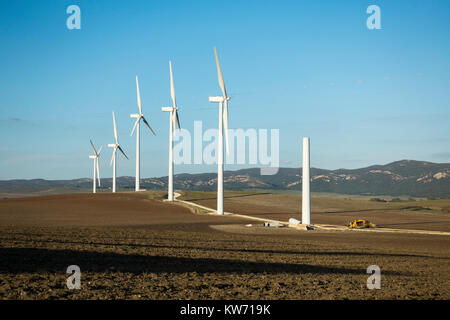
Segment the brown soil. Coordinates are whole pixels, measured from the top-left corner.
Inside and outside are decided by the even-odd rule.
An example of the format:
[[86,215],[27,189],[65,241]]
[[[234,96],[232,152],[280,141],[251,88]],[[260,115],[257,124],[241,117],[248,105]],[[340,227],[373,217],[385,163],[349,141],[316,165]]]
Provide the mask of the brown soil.
[[[375,223],[377,227],[439,231],[450,232],[450,215],[441,209],[416,211],[415,207],[404,205],[389,205],[373,203],[369,201],[347,200],[339,200],[323,198],[313,198],[311,202],[312,206],[311,215],[311,222],[317,224],[329,224],[346,226],[349,221],[356,219],[366,219]],[[286,221],[290,218],[295,218],[301,221],[301,197],[299,196],[284,194],[259,194],[253,195],[232,195],[225,198],[225,211],[240,214],[250,215],[255,217]],[[216,209],[216,198],[206,200],[196,197],[193,201],[204,206]]]
[[[122,193],[118,194],[76,194],[0,200],[0,224],[2,231],[0,238],[0,297],[4,299],[108,299],[112,298],[135,299],[410,299],[450,299],[450,240],[449,236],[315,231],[272,230],[266,234],[245,231],[245,224],[254,222],[234,217],[221,217],[193,213],[186,207],[150,199],[147,193]],[[81,269],[81,290],[69,290],[66,286],[66,267],[77,264]],[[366,289],[367,267],[375,264],[381,268],[381,290]],[[227,199],[226,210],[243,210],[242,214],[252,210],[253,205],[232,205]],[[279,207],[277,202],[272,208],[264,203],[271,216]]]

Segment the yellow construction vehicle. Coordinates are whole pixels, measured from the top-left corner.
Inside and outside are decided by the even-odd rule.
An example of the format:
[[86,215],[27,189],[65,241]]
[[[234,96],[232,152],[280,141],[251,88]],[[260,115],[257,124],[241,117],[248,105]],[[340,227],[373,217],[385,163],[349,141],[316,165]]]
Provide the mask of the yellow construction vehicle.
[[371,228],[376,226],[368,220],[360,219],[356,219],[350,222],[349,222],[347,226],[351,229]]

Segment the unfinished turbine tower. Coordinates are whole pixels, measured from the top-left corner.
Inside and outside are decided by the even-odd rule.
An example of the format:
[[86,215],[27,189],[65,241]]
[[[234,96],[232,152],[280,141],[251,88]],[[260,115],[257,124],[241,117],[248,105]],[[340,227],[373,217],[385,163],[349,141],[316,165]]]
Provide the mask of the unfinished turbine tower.
[[226,151],[229,155],[228,130],[228,101],[231,98],[227,96],[224,82],[220,66],[216,48],[214,47],[217,68],[218,78],[219,85],[222,90],[223,96],[217,96],[209,97],[209,101],[215,103],[219,103],[219,121],[218,152],[218,175],[217,184],[218,188],[217,197],[217,214],[222,215],[224,214],[223,199],[224,199],[223,188],[223,129],[225,130],[226,146]]
[[96,193],[96,179],[98,179],[98,185],[101,186],[100,179],[99,168],[99,164],[98,159],[100,155],[102,149],[102,145],[100,148],[98,152],[97,151],[93,144],[92,140],[90,140],[91,145],[94,152],[94,155],[90,155],[89,158],[94,160],[93,182],[93,193]]
[[131,137],[136,129],[136,140],[137,138],[136,147],[136,162],[135,191],[140,191],[140,120],[142,119],[143,121],[153,134],[156,135],[145,118],[142,112],[140,94],[139,87],[138,78],[136,75],[137,98],[137,102],[139,110],[139,114],[130,114],[130,118],[136,118],[131,134]]
[[112,157],[110,163],[113,167],[112,191],[114,194],[116,191],[116,168],[117,148],[128,160],[128,158],[120,146],[120,145],[118,141],[118,137],[114,112],[115,111],[112,112],[113,118],[113,124],[114,130],[115,144],[108,144],[108,147],[110,147],[114,148],[113,151]]
[[170,127],[169,136],[169,161],[168,184],[168,201],[173,201],[173,135],[175,131],[175,125],[180,129],[180,124],[178,114],[178,108],[176,104],[175,92],[174,87],[172,69],[171,61],[169,61],[170,77],[170,87],[172,103],[172,107],[162,107],[162,112],[169,112],[169,129]]
[[311,224],[310,215],[310,141],[308,137],[303,137],[303,154],[302,177],[302,219],[301,223],[305,225]]

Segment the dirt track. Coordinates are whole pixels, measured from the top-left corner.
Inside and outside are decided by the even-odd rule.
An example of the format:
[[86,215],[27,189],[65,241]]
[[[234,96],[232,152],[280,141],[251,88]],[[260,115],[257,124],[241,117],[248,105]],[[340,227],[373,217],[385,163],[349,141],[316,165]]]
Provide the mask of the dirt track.
[[[372,234],[333,232],[284,232],[280,230],[266,234],[247,232],[243,225],[250,221],[237,218],[193,214],[185,207],[149,199],[146,193],[128,194],[97,194],[61,195],[30,198],[0,200],[0,225],[2,229],[0,244],[0,297],[6,299],[86,298],[91,299],[121,298],[130,299],[350,299],[394,299],[403,298],[426,299],[450,299],[450,237],[440,236],[397,234]],[[68,290],[65,285],[67,265],[79,264],[82,274],[82,290]],[[374,264],[380,266],[382,273],[382,290],[368,290],[366,268]]]
[[[356,218],[367,219],[374,222],[378,227],[406,229],[428,230],[450,232],[450,214],[435,214],[433,210],[425,211],[400,210],[400,208],[392,207],[386,208],[385,205],[372,204],[367,201],[359,201],[351,200],[347,201],[318,198],[313,198],[311,218],[312,223],[321,224],[329,224],[345,226],[348,222]],[[225,198],[225,211],[257,217],[285,221],[292,217],[301,220],[301,197],[299,196],[284,194],[265,194],[247,195],[232,195]],[[207,207],[216,208],[216,199],[202,199],[198,197],[192,201]],[[343,209],[341,204],[348,205],[348,207]],[[356,203],[356,207],[350,203]],[[324,201],[329,203],[324,205]]]

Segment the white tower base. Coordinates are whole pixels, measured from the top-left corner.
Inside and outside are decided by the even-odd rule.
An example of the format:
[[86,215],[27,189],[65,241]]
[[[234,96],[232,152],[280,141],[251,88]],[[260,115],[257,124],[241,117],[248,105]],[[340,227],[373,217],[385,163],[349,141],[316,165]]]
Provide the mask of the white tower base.
[[302,224],[307,225],[311,224],[310,214],[310,142],[308,137],[303,137],[303,155],[302,178]]
[[172,110],[169,114],[169,118],[170,122],[169,127],[170,130],[169,135],[169,164],[168,183],[168,199],[169,201],[173,201],[173,129],[174,131],[173,124],[174,111],[172,108]]
[[217,185],[218,189],[217,194],[217,215],[224,215],[224,202],[223,179],[223,104],[222,100],[219,104],[219,125],[218,148],[218,176]]
[[94,160],[94,165],[93,180],[93,193],[96,193],[96,169],[97,161],[98,161],[95,157]]
[[136,136],[137,141],[136,144],[136,167],[135,186],[135,191],[140,191],[140,121],[138,121],[136,131],[137,129]]

